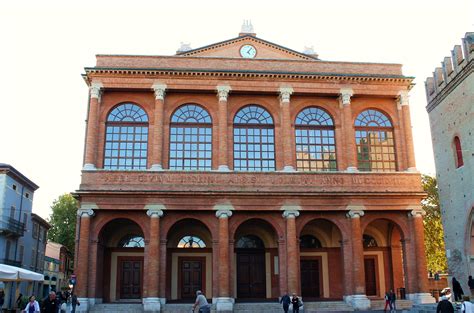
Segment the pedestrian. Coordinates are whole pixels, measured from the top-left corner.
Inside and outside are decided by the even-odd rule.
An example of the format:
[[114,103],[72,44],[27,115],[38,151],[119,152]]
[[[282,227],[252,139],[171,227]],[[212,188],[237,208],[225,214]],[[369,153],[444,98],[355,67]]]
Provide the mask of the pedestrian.
[[469,276],[468,282],[468,286],[469,286],[471,292],[471,296],[474,296],[474,278],[473,280],[472,276]]
[[28,302],[26,306],[22,312],[29,313],[38,313],[40,312],[40,308],[39,304],[36,300],[35,296],[30,296],[28,300]]
[[209,305],[205,296],[202,292],[203,291],[198,290],[197,292],[196,290],[196,300],[193,306],[193,312],[197,306],[198,308],[199,306],[199,313],[210,313],[210,305]]
[[469,296],[463,296],[462,300],[461,311],[461,312],[466,313],[474,313],[474,306],[470,301],[470,300]]
[[285,293],[280,300],[280,304],[284,305],[283,306],[284,313],[288,313],[290,302],[291,304],[291,300],[288,294],[289,293]]
[[79,302],[76,294],[72,293],[71,292],[71,297],[72,309],[71,313],[75,313],[76,311],[76,306],[80,306],[80,302]]
[[52,290],[49,294],[49,296],[44,299],[42,305],[42,313],[56,313],[58,312],[60,307],[60,303],[59,299],[56,298],[56,293],[53,291]]
[[384,311],[385,313],[387,311],[387,307],[390,307],[390,311],[392,311],[392,307],[390,299],[390,293],[388,292],[386,292],[384,297],[385,303]]
[[3,289],[4,288],[0,288],[0,311],[2,310],[5,300],[5,293]]
[[299,313],[299,307],[302,306],[302,302],[298,296],[297,297],[296,293],[293,293],[291,300],[293,311],[293,313]]
[[454,313],[454,308],[452,304],[448,299],[446,295],[447,294],[442,293],[441,296],[441,300],[438,304],[437,306],[436,313]]
[[393,290],[390,290],[389,296],[390,302],[391,311],[396,312],[396,295]]
[[22,297],[23,297],[22,293],[19,293],[19,296],[17,298],[15,303],[17,308],[20,310],[21,310],[22,306]]
[[453,289],[455,301],[461,300],[463,295],[464,294],[461,286],[459,282],[454,276],[452,279],[452,281]]

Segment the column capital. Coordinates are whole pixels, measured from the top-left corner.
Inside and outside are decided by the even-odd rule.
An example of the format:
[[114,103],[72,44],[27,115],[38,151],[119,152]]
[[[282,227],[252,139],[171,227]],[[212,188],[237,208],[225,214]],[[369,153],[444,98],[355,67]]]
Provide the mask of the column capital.
[[401,107],[410,105],[409,104],[409,94],[408,90],[401,90],[403,91],[399,91],[397,99],[398,108],[401,109]]
[[426,211],[421,208],[423,207],[414,207],[416,208],[412,208],[410,212],[408,214],[409,217],[422,217],[426,215]]
[[90,86],[89,88],[90,90],[90,97],[93,98],[100,99],[101,91],[101,90],[103,87],[102,83],[98,81],[93,81]]
[[165,95],[167,87],[167,85],[163,83],[157,82],[155,82],[152,86],[153,89],[155,94],[155,99],[158,100],[164,100]]
[[298,217],[300,214],[301,213],[297,210],[292,209],[288,210],[285,210],[282,214],[282,215],[285,219],[294,218]]
[[81,204],[81,206],[77,211],[77,215],[79,218],[86,217],[93,217],[95,214],[94,210],[98,209],[98,206],[94,203],[83,203],[85,204]]
[[232,211],[230,210],[218,210],[216,213],[216,217],[220,219],[223,218],[230,218],[232,215]]
[[227,101],[229,92],[231,91],[231,87],[228,85],[218,85],[217,87],[216,85],[217,95],[220,101]]
[[340,90],[340,94],[339,99],[341,106],[346,106],[351,104],[351,97],[353,96],[353,92],[352,88],[341,88]]
[[289,103],[290,101],[290,97],[294,91],[292,87],[288,86],[283,86],[279,88],[280,98],[281,103]]
[[364,211],[366,207],[362,206],[347,206],[348,212],[346,213],[346,217],[351,218],[359,218],[365,215]]
[[163,216],[164,214],[165,206],[161,204],[147,204],[149,205],[145,205],[146,214],[150,217],[153,218],[159,218]]

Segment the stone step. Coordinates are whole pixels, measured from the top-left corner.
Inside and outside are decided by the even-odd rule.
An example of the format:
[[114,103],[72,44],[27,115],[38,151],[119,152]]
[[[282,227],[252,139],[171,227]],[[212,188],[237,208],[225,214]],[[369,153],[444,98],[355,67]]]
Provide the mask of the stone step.
[[262,302],[257,302],[255,303],[238,303],[234,304],[234,313],[268,313],[283,312],[282,307],[279,303],[270,302],[266,303]]
[[89,311],[89,313],[100,313],[117,312],[138,313],[143,313],[143,305],[140,303],[108,303],[104,304],[95,304]]
[[[410,300],[396,300],[396,306],[397,310],[402,310],[411,309],[413,305],[412,301]],[[385,306],[385,300],[371,300],[371,309],[374,310],[383,310]]]
[[[186,304],[180,303],[166,303],[162,308],[161,313],[191,313],[192,311],[192,303],[184,303]],[[213,305],[211,311],[211,313],[216,313],[215,309],[215,305]],[[197,310],[194,312],[196,313],[199,311]]]
[[309,313],[325,311],[337,312],[340,311],[354,311],[354,309],[349,305],[343,301],[318,301],[316,302],[304,302],[305,313]]

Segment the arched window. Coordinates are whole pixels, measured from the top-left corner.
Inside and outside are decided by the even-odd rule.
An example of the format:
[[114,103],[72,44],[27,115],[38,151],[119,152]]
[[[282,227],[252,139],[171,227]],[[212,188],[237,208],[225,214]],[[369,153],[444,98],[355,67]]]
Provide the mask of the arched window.
[[118,245],[118,247],[123,248],[144,248],[145,244],[144,239],[142,236],[131,235],[127,235],[121,239]]
[[205,242],[203,240],[196,236],[186,235],[188,236],[184,236],[179,242],[177,247],[180,248],[205,248],[206,246]]
[[300,248],[321,248],[322,246],[320,241],[315,237],[311,235],[304,235],[300,237]]
[[270,171],[275,170],[274,128],[273,120],[269,113],[261,107],[256,105],[250,105],[239,110],[234,118],[234,170],[239,171]]
[[254,235],[247,235],[240,237],[236,244],[235,245],[236,248],[247,249],[262,249],[264,248],[264,244],[262,240],[258,237]]
[[355,136],[357,149],[358,169],[361,171],[373,171],[378,172],[395,171],[396,167],[395,146],[394,142],[393,127],[389,119],[381,112],[373,109],[369,109],[360,113],[355,121]]
[[334,124],[332,119],[326,111],[317,107],[311,107],[303,110],[297,115],[295,122],[296,158],[297,166],[297,170],[304,171],[337,171],[335,137]]
[[169,168],[172,170],[211,170],[212,164],[212,121],[208,112],[199,106],[194,104],[188,104],[180,107],[171,117],[170,134],[170,149]]
[[127,103],[116,107],[108,114],[106,125],[106,133],[104,157],[104,169],[123,170],[145,170],[147,165],[148,124],[148,117],[145,111],[135,104]]
[[365,248],[378,247],[377,241],[376,241],[374,237],[370,236],[371,235],[364,234],[363,237],[363,247]]
[[456,169],[464,165],[463,161],[462,148],[460,140],[458,136],[455,136],[454,139],[454,145],[456,157]]

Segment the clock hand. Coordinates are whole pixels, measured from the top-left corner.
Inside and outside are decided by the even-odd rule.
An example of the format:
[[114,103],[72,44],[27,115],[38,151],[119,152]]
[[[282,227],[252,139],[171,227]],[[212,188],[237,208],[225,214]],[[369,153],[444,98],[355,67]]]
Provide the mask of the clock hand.
[[249,54],[250,54],[250,53],[252,49],[253,48],[248,48],[250,49],[246,52]]

